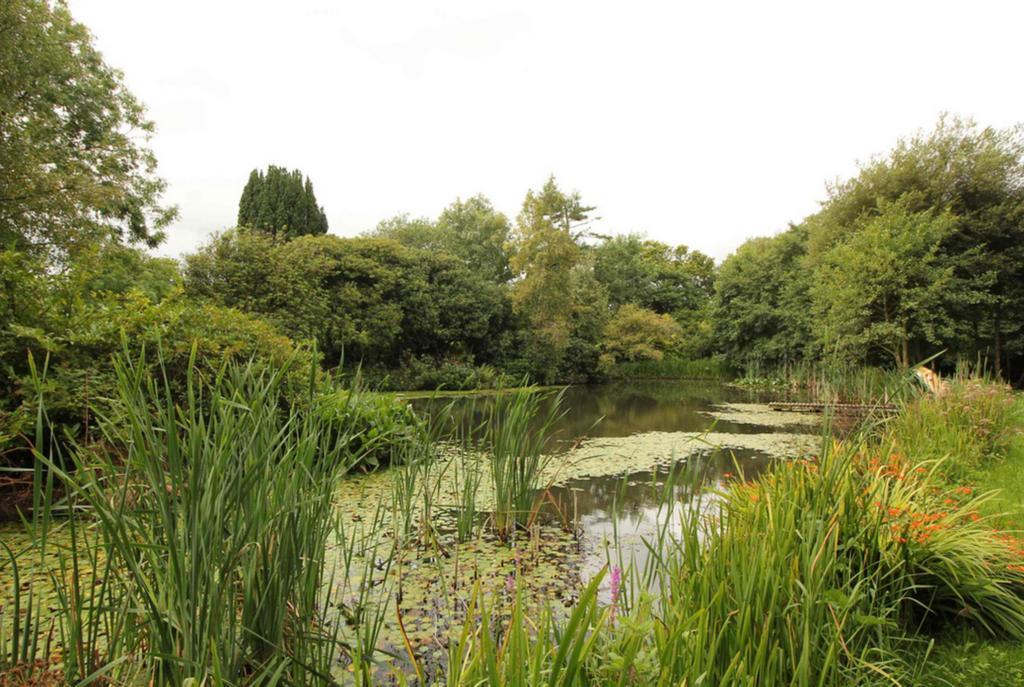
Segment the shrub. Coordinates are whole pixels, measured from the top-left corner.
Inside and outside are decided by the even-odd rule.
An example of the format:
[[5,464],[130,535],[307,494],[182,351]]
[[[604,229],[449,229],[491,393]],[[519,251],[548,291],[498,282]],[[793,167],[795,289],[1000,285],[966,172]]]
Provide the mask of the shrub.
[[[156,304],[137,291],[119,295],[109,294],[76,310],[67,318],[46,328],[19,329],[14,352],[9,354],[14,372],[5,431],[10,443],[18,445],[17,435],[26,433],[33,419],[32,399],[46,396],[49,421],[76,434],[95,426],[95,413],[107,411],[107,401],[115,395],[117,382],[112,363],[114,355],[124,350],[160,350],[160,363],[176,400],[183,398],[189,374],[208,381],[226,361],[250,361],[267,369],[278,368],[297,356],[300,360],[282,381],[285,395],[297,399],[308,386],[310,365],[315,355],[299,348],[265,322],[231,309],[186,301],[179,293]],[[35,377],[26,362],[30,354],[36,365],[48,367],[45,376]],[[159,362],[154,354],[146,362],[155,370]],[[38,389],[33,379],[45,379]]]
[[617,361],[660,360],[664,357],[664,352],[672,348],[682,336],[682,328],[670,315],[662,315],[631,304],[622,306],[604,328],[604,348]]
[[426,427],[424,421],[419,418],[409,403],[388,394],[368,392],[356,381],[351,390],[338,390],[320,395],[313,401],[316,411],[329,427],[356,428],[349,440],[350,446],[358,451],[360,457],[359,468],[372,469],[395,463],[397,459],[406,454],[410,447],[426,441]]

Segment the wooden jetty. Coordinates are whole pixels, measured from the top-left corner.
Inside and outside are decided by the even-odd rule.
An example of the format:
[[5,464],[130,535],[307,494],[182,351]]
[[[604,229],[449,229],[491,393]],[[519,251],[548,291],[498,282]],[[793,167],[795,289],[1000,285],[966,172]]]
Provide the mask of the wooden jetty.
[[779,411],[814,413],[823,413],[827,412],[837,415],[864,415],[872,412],[889,413],[896,413],[898,409],[897,405],[880,403],[876,404],[841,403],[811,403],[789,402],[770,402],[769,406],[772,410]]

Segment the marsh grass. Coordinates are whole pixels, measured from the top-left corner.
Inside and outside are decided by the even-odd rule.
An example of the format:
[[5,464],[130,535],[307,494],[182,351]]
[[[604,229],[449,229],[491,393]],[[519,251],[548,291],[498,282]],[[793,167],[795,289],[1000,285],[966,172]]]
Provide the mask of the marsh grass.
[[[338,422],[328,426],[321,415],[285,401],[281,391],[287,366],[274,372],[251,364],[226,366],[208,383],[188,375],[185,398],[177,402],[165,379],[149,372],[143,354],[135,359],[123,355],[113,363],[118,384],[112,414],[101,422],[102,441],[72,450],[66,462],[40,453],[36,459],[67,488],[70,536],[67,549],[57,551],[59,565],[53,580],[57,592],[63,667],[68,679],[76,682],[135,675],[159,683],[183,684],[188,680],[255,684],[330,682],[330,660],[337,654],[334,635],[322,626],[324,555],[334,524],[332,499],[339,475],[362,457],[350,450],[359,430]],[[49,545],[45,540],[37,543],[43,553]]]
[[[404,448],[391,495],[353,523],[331,515],[336,478],[361,458],[351,450],[358,427],[323,427],[323,417],[280,403],[274,373],[243,367],[228,368],[208,386],[190,385],[186,402],[177,406],[142,365],[124,358],[118,363],[119,397],[100,444],[75,450],[69,463],[39,456],[51,475],[68,485],[64,523],[42,521],[40,529],[76,528],[52,577],[59,594],[55,639],[68,681],[239,684],[333,684],[332,670],[342,661],[346,683],[371,686],[389,678],[399,684],[500,685],[676,685],[717,684],[821,686],[913,683],[926,675],[934,638],[962,632],[981,638],[1024,639],[1024,546],[1013,533],[993,531],[992,496],[951,483],[952,462],[986,466],[1020,445],[1019,399],[955,384],[949,397],[911,399],[903,417],[872,425],[837,442],[825,442],[815,459],[782,463],[752,483],[737,479],[718,491],[704,492],[698,460],[651,479],[661,510],[656,531],[642,542],[644,557],[626,558],[615,533],[605,570],[589,581],[572,607],[538,611],[514,575],[505,591],[483,595],[479,579],[466,598],[442,580],[447,605],[460,615],[446,641],[447,663],[428,677],[402,629],[409,661],[381,646],[382,628],[392,612],[401,625],[402,571],[409,548],[440,550],[432,517],[440,477],[434,444]],[[501,394],[479,424],[448,445],[458,453],[448,467],[460,471],[456,539],[479,537],[476,496],[481,479],[493,478],[496,502],[491,524],[505,541],[539,556],[536,540],[520,541],[514,533],[528,527],[543,488],[546,436],[559,412],[557,402],[543,417],[538,393]],[[32,590],[20,599],[13,631],[0,637],[0,669],[46,664],[51,653]],[[43,513],[53,512],[52,491],[42,490]],[[8,567],[23,560],[8,550]]]
[[[901,436],[888,432],[878,436],[869,428],[840,442],[828,442],[815,460],[785,462],[754,483],[738,480],[721,491],[690,500],[689,475],[680,468],[664,478],[658,531],[644,542],[647,555],[640,564],[609,553],[609,568],[622,567],[605,608],[610,621],[570,623],[564,619],[532,621],[512,613],[506,630],[463,634],[452,655],[449,684],[499,684],[540,684],[568,659],[576,685],[650,685],[711,684],[804,685],[915,684],[926,672],[936,638],[958,630],[985,638],[1024,639],[1024,550],[1018,540],[993,530],[993,521],[982,514],[992,495],[971,492],[946,481],[946,459],[912,459],[895,450]],[[527,653],[516,653],[516,634],[525,623],[533,642]],[[492,611],[477,606],[477,627],[493,627]],[[563,645],[589,647],[575,659],[557,651]]]
[[527,526],[536,503],[541,478],[552,457],[545,451],[557,420],[565,413],[561,406],[565,391],[559,391],[547,405],[543,395],[525,389],[495,396],[488,419],[485,444],[488,451],[495,498],[495,508],[492,516],[494,528],[503,540],[509,540],[517,528]]
[[840,403],[873,404],[901,404],[921,393],[921,387],[912,371],[879,368],[870,366],[802,362],[778,367],[764,368],[756,364],[749,365],[736,383],[747,388],[794,392],[814,402],[830,404]]

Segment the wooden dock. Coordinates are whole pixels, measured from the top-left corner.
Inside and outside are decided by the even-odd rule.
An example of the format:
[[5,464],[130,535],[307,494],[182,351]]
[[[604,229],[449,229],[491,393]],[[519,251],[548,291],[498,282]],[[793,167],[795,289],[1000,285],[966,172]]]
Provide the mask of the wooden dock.
[[772,410],[792,412],[815,413],[823,413],[828,412],[835,415],[865,415],[872,412],[885,413],[894,413],[898,411],[898,407],[893,404],[869,404],[839,403],[833,404],[819,403],[770,402],[769,406]]

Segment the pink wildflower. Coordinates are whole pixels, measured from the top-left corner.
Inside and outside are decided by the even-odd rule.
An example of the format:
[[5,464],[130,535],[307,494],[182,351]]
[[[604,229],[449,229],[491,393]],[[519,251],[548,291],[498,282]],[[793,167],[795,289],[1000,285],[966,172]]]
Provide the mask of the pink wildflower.
[[622,571],[620,567],[616,566],[612,566],[611,571],[610,578],[611,612],[610,616],[612,621],[614,621],[617,607],[621,591],[621,581]]

